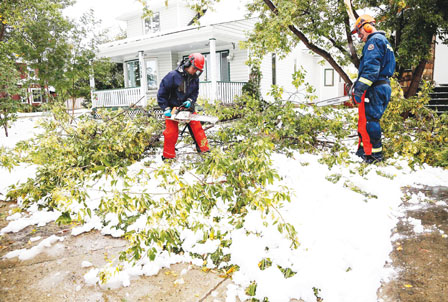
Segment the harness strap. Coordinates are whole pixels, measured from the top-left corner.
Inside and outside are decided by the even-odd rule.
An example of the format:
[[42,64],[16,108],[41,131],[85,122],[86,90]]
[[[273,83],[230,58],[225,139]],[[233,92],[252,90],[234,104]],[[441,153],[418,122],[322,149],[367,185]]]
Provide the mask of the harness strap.
[[370,87],[373,87],[385,84],[390,84],[390,81],[388,80],[380,80],[375,82],[374,82],[372,86]]

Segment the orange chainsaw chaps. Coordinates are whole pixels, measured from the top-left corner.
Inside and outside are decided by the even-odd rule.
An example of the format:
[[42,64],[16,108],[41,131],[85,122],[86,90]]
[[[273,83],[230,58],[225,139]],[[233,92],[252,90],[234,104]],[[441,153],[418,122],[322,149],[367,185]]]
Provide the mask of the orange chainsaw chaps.
[[[164,137],[164,147],[163,156],[166,158],[173,158],[176,156],[175,151],[175,146],[177,142],[179,134],[179,130],[178,128],[179,122],[173,120],[167,117],[165,120],[166,125],[166,129],[163,133]],[[199,148],[201,152],[205,152],[209,151],[209,147],[207,139],[204,131],[200,122],[198,121],[190,121],[189,124],[193,134],[194,139]]]
[[358,146],[362,144],[365,154],[366,155],[371,155],[372,151],[372,145],[370,139],[370,137],[367,131],[366,124],[367,126],[367,120],[365,112],[365,97],[366,93],[365,91],[361,98],[361,102],[358,106],[358,133],[360,137]]

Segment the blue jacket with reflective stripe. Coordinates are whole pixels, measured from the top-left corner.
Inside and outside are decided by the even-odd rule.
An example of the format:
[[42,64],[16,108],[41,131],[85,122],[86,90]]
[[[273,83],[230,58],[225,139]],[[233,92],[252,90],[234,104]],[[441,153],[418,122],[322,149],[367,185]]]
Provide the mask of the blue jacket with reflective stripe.
[[392,47],[385,36],[384,32],[376,32],[369,35],[363,48],[361,60],[358,73],[358,79],[355,84],[354,91],[355,95],[361,96],[371,85],[380,80],[385,80],[392,76],[395,70],[395,58]]
[[162,80],[158,91],[157,98],[158,103],[160,107],[164,110],[168,107],[172,107],[171,108],[180,106],[182,103],[188,99],[191,99],[193,104],[196,102],[198,96],[199,90],[199,79],[196,77],[190,75],[183,70],[183,66],[181,65],[176,69],[168,73]]

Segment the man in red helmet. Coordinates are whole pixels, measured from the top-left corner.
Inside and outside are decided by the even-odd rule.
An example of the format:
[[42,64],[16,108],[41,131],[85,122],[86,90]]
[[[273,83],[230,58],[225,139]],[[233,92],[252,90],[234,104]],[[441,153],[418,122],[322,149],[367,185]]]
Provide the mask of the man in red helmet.
[[395,59],[394,52],[384,33],[376,30],[374,18],[368,15],[362,15],[356,21],[352,34],[358,34],[358,36],[365,44],[363,48],[362,55],[358,71],[358,77],[353,86],[352,93],[352,98],[354,103],[358,104],[358,128],[359,142],[356,154],[368,163],[375,163],[383,160],[383,151],[381,139],[381,133],[380,120],[390,100],[391,94],[391,88],[389,78],[393,75],[395,68]]
[[[184,59],[176,69],[170,72],[162,79],[157,97],[158,103],[164,112],[166,127],[164,133],[164,149],[162,159],[170,159],[175,157],[175,147],[178,137],[178,122],[171,120],[171,112],[174,107],[183,107],[189,109],[194,113],[194,106],[198,96],[199,88],[199,77],[203,71],[205,60],[204,56],[199,53],[193,53],[188,58]],[[199,121],[189,121],[188,128],[195,142],[198,152],[208,152],[209,148],[206,136],[201,124]]]

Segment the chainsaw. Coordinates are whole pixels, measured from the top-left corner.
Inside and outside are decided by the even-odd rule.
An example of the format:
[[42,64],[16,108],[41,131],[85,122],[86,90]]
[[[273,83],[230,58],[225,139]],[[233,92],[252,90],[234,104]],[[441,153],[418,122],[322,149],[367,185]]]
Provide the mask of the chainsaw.
[[174,107],[171,113],[171,120],[179,122],[188,123],[192,121],[206,122],[214,124],[220,119],[217,117],[204,115],[196,114],[189,108],[181,107]]
[[314,105],[318,107],[329,106],[338,105],[343,104],[350,103],[350,97],[348,96],[339,96],[341,97],[336,97],[319,101],[311,103],[307,103],[307,105]]

